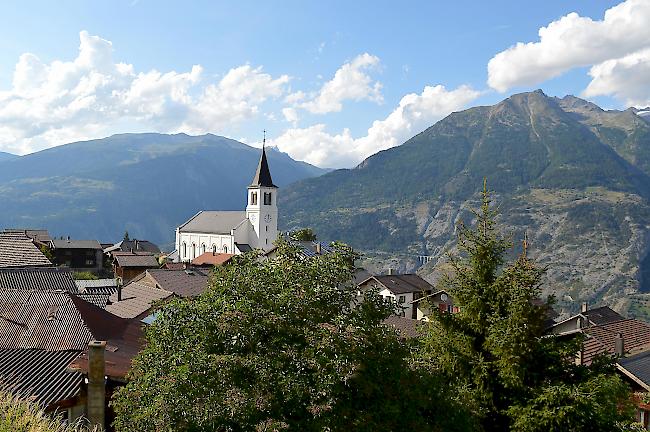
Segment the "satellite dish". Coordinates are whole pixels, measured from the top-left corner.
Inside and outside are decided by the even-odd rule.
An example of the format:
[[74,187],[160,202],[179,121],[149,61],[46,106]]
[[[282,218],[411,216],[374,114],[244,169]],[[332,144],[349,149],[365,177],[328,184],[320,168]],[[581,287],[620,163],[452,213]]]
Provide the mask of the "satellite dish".
[[441,300],[443,301],[447,301],[448,299],[448,295],[446,293],[442,293],[441,296]]

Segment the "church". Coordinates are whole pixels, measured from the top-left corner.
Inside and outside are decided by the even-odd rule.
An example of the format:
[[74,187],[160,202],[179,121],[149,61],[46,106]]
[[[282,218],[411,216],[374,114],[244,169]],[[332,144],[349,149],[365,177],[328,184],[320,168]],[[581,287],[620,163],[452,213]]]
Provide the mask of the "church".
[[277,199],[277,187],[273,183],[267,160],[264,145],[258,166],[252,182],[247,189],[247,206],[245,211],[201,211],[177,228],[175,244],[179,262],[188,262],[206,252],[235,254],[239,254],[256,249],[260,249],[266,252],[273,248],[273,243],[277,238],[278,234],[277,223],[278,218]]

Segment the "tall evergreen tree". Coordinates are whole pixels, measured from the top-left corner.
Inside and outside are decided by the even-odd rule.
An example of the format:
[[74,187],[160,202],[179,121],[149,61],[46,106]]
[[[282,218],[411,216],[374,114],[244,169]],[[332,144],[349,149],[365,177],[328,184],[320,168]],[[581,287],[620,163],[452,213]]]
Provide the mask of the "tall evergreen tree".
[[484,431],[607,431],[622,429],[632,418],[629,388],[616,376],[610,360],[600,359],[589,367],[575,364],[574,358],[581,342],[579,338],[568,341],[544,334],[546,313],[552,302],[540,304],[543,271],[526,256],[527,244],[521,255],[512,262],[506,262],[507,253],[513,244],[500,234],[495,221],[497,213],[491,204],[490,194],[484,184],[481,208],[474,211],[477,224],[473,228],[460,224],[458,231],[459,255],[449,256],[453,272],[442,282],[460,308],[459,314],[446,314],[435,310],[416,356],[418,366],[441,373],[456,390],[456,398],[473,412]]

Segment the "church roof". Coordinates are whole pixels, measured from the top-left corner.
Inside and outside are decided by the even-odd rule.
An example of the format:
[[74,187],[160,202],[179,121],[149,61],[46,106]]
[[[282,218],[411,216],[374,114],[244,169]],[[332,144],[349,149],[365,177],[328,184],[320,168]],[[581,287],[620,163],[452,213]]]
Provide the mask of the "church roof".
[[236,228],[240,224],[246,219],[246,211],[201,211],[178,228],[180,232],[193,232],[213,234],[230,234],[232,229]]
[[250,186],[253,187],[269,187],[278,188],[273,183],[268,164],[264,147],[263,146],[261,157],[254,177],[252,182]]

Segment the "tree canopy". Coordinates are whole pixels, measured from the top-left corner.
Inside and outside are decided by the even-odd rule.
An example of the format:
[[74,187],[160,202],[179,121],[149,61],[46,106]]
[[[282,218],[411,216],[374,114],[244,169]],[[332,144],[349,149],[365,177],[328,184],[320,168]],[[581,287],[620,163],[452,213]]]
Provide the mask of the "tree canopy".
[[506,262],[507,254],[512,245],[499,231],[495,221],[497,214],[492,205],[489,192],[484,188],[481,208],[473,212],[477,222],[474,227],[459,225],[458,236],[459,254],[450,256],[452,274],[444,279],[443,285],[461,309],[456,315],[434,312],[416,356],[416,363],[444,376],[455,389],[455,398],[472,412],[479,421],[481,431],[609,431],[625,429],[633,417],[629,388],[615,373],[610,359],[601,358],[589,367],[575,364],[575,355],[582,341],[578,338],[567,340],[544,334],[546,313],[553,300],[546,303],[540,301],[543,270],[536,266],[526,255],[526,244],[522,254],[511,262]]
[[280,241],[277,258],[262,261],[254,254],[236,256],[230,265],[215,268],[208,291],[195,300],[176,300],[162,307],[156,321],[148,328],[146,348],[135,360],[126,386],[118,391],[113,404],[117,414],[115,425],[118,431],[232,431],[255,430],[336,431],[463,430],[468,419],[459,407],[452,407],[451,398],[436,377],[425,370],[414,370],[408,366],[410,344],[399,338],[394,329],[381,323],[394,311],[394,306],[371,291],[360,302],[353,281],[354,251],[343,245],[334,245],[335,253],[309,258],[287,243]]

